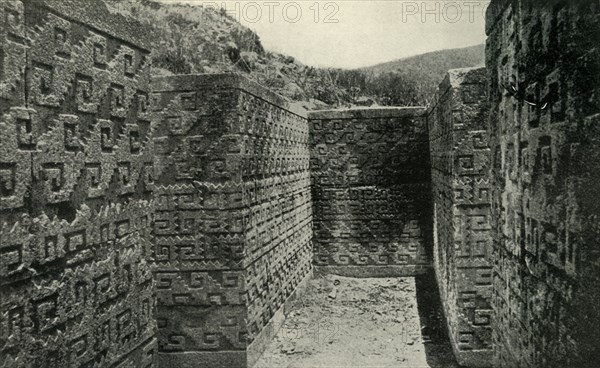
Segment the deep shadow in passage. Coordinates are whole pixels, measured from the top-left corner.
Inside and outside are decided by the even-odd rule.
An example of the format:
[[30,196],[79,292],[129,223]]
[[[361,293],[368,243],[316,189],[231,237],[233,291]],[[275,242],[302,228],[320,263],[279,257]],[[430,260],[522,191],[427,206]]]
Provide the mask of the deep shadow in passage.
[[421,332],[424,343],[427,362],[431,368],[457,368],[461,367],[454,358],[446,326],[446,322],[436,281],[434,271],[431,270],[426,273],[415,277],[417,304],[421,326]]

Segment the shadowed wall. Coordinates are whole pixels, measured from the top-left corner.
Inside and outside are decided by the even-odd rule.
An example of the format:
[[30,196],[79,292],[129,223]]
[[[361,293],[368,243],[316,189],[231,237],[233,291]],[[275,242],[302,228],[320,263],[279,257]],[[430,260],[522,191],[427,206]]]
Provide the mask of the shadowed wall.
[[142,28],[133,20],[112,14],[101,4],[70,1],[9,1],[0,2],[0,242],[0,367],[154,367],[156,351],[154,307],[155,298],[149,264],[145,261],[150,245],[150,229],[153,218],[152,189],[153,149],[147,110],[150,83],[149,42],[136,36]]
[[430,146],[432,165],[432,179],[434,206],[434,265],[454,353],[459,363],[468,366],[490,366],[492,353],[491,321],[493,317],[491,303],[492,281],[491,246],[491,185],[489,175],[490,154],[487,137],[487,115],[486,68],[451,69],[440,85],[437,100],[430,109],[428,119]]
[[310,130],[311,176],[314,205],[314,264],[325,271],[354,276],[415,275],[430,267],[431,257],[431,202],[429,156],[425,110],[421,108],[382,108],[321,111],[309,113]]
[[258,357],[274,332],[273,320],[281,320],[284,303],[311,274],[312,250],[310,244],[312,233],[311,222],[312,218],[308,166],[308,124],[306,118],[291,110],[284,99],[241,77],[233,75],[190,75],[154,79],[153,85],[155,140],[156,149],[157,209],[154,227],[155,247],[152,255],[157,283],[160,363],[164,367],[196,367],[202,365],[229,367],[251,366]]
[[596,366],[599,360],[600,332],[600,250],[598,243],[600,232],[598,199],[600,195],[600,53],[597,42],[600,38],[600,4],[596,1],[496,1],[488,8],[486,26],[488,36],[486,53],[491,110],[489,124],[492,159],[493,198],[492,202],[494,280],[492,305],[496,315],[493,323],[494,365],[501,367],[573,367]]

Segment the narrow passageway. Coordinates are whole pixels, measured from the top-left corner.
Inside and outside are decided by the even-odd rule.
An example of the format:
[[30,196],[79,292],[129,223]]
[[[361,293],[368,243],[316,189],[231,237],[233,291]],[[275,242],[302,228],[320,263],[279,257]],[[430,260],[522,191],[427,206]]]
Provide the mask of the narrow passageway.
[[444,331],[444,325],[435,292],[431,291],[430,279],[426,276],[394,278],[354,278],[331,275],[317,275],[310,283],[305,294],[295,301],[284,323],[255,367],[260,368],[289,367],[300,368],[319,367],[323,368],[344,367],[410,367],[453,368],[457,367]]

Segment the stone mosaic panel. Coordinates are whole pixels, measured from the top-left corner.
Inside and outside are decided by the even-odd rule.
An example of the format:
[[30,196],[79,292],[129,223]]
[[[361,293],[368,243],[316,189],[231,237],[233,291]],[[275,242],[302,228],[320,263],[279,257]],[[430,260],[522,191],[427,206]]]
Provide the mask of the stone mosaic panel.
[[132,20],[111,14],[100,4],[91,6],[71,1],[25,1],[7,0],[0,3],[0,247],[0,367],[154,367],[156,346],[154,313],[155,303],[152,274],[145,258],[150,245],[150,225],[153,219],[152,182],[153,149],[146,105],[149,89],[148,43],[129,34],[131,30],[140,28]]
[[489,164],[490,152],[487,139],[487,115],[486,72],[485,68],[450,70],[441,84],[436,100],[429,111],[428,121],[432,169],[432,179],[434,206],[434,264],[452,346],[458,362],[466,366],[490,366],[492,353],[491,322],[493,315],[491,304],[492,278],[491,247],[491,187],[489,175]]
[[491,105],[490,126],[493,175],[492,207],[494,240],[493,249],[494,268],[492,305],[495,311],[493,338],[495,349],[494,365],[501,367],[590,367],[598,365],[600,350],[600,311],[600,263],[598,201],[600,193],[599,127],[600,99],[600,53],[597,42],[600,37],[600,4],[596,1],[495,1],[488,8],[486,26],[488,37],[486,54]]
[[308,142],[308,124],[306,118],[291,110],[282,98],[240,77],[232,75],[195,75],[158,78],[154,81],[152,97],[156,109],[153,113],[157,168],[155,247],[152,253],[158,290],[159,348],[162,366],[183,367],[210,364],[227,367],[252,365],[256,349],[253,345],[274,315],[296,288],[311,272],[312,251],[311,247],[312,229]]
[[381,109],[332,110],[309,113],[312,193],[314,202],[314,264],[338,273],[367,276],[384,275],[413,275],[426,269],[430,264],[431,205],[429,155],[425,111],[421,108],[385,108]]

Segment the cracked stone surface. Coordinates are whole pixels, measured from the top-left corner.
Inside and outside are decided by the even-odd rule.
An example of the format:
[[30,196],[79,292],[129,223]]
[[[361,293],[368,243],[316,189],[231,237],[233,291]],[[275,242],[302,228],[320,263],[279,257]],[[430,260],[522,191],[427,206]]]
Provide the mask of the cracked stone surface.
[[331,275],[317,276],[312,280],[305,295],[295,301],[285,321],[264,354],[258,362],[255,368],[288,367],[304,368],[316,367],[458,367],[453,358],[449,344],[434,331],[444,324],[435,318],[428,318],[434,308],[419,308],[414,277],[390,278],[354,278]]

